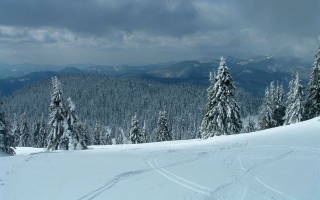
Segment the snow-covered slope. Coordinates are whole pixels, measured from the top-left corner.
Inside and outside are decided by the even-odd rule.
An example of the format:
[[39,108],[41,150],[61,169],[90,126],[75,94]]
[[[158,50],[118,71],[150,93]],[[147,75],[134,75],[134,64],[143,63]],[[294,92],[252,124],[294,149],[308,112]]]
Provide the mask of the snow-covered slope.
[[301,199],[316,200],[320,199],[320,117],[297,124],[253,133],[229,136],[222,136],[204,140],[177,141],[136,145],[92,146],[87,151],[65,151],[45,152],[41,149],[27,148],[17,148],[18,156],[6,156],[0,157],[0,199],[4,200],[37,199],[73,200],[106,199],[146,199],[150,200],[161,199]]

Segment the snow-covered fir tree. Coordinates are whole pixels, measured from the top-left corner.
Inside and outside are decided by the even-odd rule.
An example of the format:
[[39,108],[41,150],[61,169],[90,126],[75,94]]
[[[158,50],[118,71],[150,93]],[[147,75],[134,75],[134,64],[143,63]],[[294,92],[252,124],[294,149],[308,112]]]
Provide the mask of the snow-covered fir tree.
[[106,145],[106,135],[107,133],[102,129],[100,132],[100,137],[99,138],[100,144],[98,145]]
[[77,148],[75,148],[79,150],[86,149],[87,149],[87,146],[90,145],[90,139],[91,141],[89,129],[86,123],[87,122],[78,122],[75,128],[76,128],[76,132],[78,135],[78,141]]
[[105,145],[112,145],[112,140],[110,134],[111,133],[106,132],[105,135],[104,142],[105,140],[104,144],[105,142]]
[[273,98],[271,94],[270,96],[269,88],[267,87],[265,92],[265,96],[264,100],[259,117],[259,121],[258,122],[260,130],[268,129],[274,127],[275,127],[276,122],[273,117],[274,117],[273,107],[272,102]]
[[123,144],[124,142],[123,136],[122,132],[120,128],[117,128],[116,131],[116,144]]
[[19,145],[17,146],[22,147],[31,147],[33,146],[32,141],[33,140],[31,135],[30,132],[29,126],[28,124],[27,117],[25,113],[24,112],[21,116],[19,125],[20,127],[20,132]]
[[16,113],[14,113],[14,117],[11,129],[11,133],[14,137],[14,142],[15,146],[18,146],[19,145],[20,137],[20,132],[19,123],[17,118]]
[[[288,111],[287,113],[287,110],[290,109],[290,105],[292,104],[294,100],[293,101],[294,97],[295,83],[296,77],[293,73],[292,75],[292,78],[289,83],[289,92],[287,93],[286,110],[286,115],[287,115]],[[285,122],[287,118],[287,116],[284,117],[284,118]]]
[[304,97],[303,88],[304,88],[301,80],[299,77],[299,73],[297,73],[295,78],[292,79],[289,84],[290,89],[288,95],[286,113],[285,111],[284,121],[284,125],[287,125],[297,123],[302,121],[304,112],[304,106],[303,95]]
[[144,124],[141,132],[142,142],[144,143],[148,143],[149,141],[149,137],[148,132],[146,127],[146,123],[144,120]]
[[207,90],[208,94],[208,102],[206,106],[206,113],[202,121],[200,129],[201,134],[203,139],[209,138],[215,135],[225,135],[236,134],[240,133],[242,127],[242,123],[240,114],[240,110],[238,105],[234,98],[235,87],[227,66],[223,57],[221,57],[220,65],[218,69],[217,75],[213,78],[212,74],[210,74],[210,85]]
[[284,96],[284,92],[283,85],[278,83],[277,84],[277,85],[274,96],[274,117],[273,117],[275,121],[275,126],[282,126],[284,122],[283,117],[285,116],[286,104],[285,106]]
[[52,80],[53,88],[51,94],[51,101],[49,111],[50,111],[48,124],[51,130],[48,136],[48,143],[47,150],[69,149],[68,148],[68,142],[69,144],[68,138],[66,134],[64,134],[64,128],[65,112],[63,99],[62,92],[61,84],[57,77],[54,77]]
[[10,155],[15,155],[15,150],[14,137],[15,136],[10,133],[8,123],[5,118],[5,114],[2,108],[2,105],[3,103],[0,98],[0,151]]
[[308,93],[305,106],[305,117],[306,119],[310,119],[320,115],[320,36],[319,34],[318,41],[319,45],[317,51],[315,55],[315,61],[313,65],[311,74],[310,75],[310,79],[307,90],[308,90]]
[[139,121],[137,119],[136,115],[132,118],[131,123],[131,124],[129,132],[129,138],[132,144],[142,143],[142,138],[139,126],[138,127]]
[[172,139],[171,135],[169,131],[168,124],[167,112],[165,111],[160,111],[159,114],[159,116],[157,124],[156,136],[156,140],[157,142],[166,141],[171,141]]
[[75,150],[77,145],[79,141],[78,135],[76,131],[76,124],[78,121],[78,116],[77,116],[75,111],[76,107],[70,97],[67,99],[68,107],[67,105],[66,116],[66,120],[67,124],[65,124],[65,131],[68,131],[70,147],[73,150]]
[[250,117],[249,115],[248,119],[247,124],[243,131],[243,133],[248,133],[257,131],[256,130],[256,124]]
[[96,124],[93,131],[92,141],[91,144],[94,145],[100,145],[101,141],[100,143],[100,138],[102,130],[101,126],[97,123]]
[[37,137],[35,139],[36,147],[41,148],[43,148],[47,146],[47,140],[46,140],[48,133],[47,128],[44,117],[42,114],[40,121],[38,122],[39,124],[39,133]]
[[284,98],[284,92],[282,84],[277,83],[277,86],[274,85],[274,81],[270,82],[270,87],[266,89],[264,101],[259,116],[259,121],[258,123],[261,130],[279,126],[282,126],[284,121],[283,118],[285,115],[285,110],[286,108]]
[[37,144],[38,143],[37,139],[39,138],[40,130],[40,121],[37,121],[32,124],[31,135],[33,142],[32,140],[33,147],[38,147]]
[[70,96],[67,100],[68,104],[65,128],[65,131],[69,132],[68,133],[69,141],[69,145],[71,150],[79,150],[86,149],[87,147],[84,141],[82,130],[78,127],[78,116],[77,116],[75,111],[76,109],[76,107],[74,103],[71,99]]

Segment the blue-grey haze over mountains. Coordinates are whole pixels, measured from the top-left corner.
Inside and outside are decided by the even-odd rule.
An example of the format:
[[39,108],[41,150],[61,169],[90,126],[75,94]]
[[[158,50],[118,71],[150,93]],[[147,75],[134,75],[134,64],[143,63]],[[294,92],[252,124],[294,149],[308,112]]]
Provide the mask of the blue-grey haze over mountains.
[[67,1],[59,0],[52,1],[32,0],[28,1],[10,0],[1,0],[0,5],[0,62],[13,64],[20,63],[52,64],[91,63],[102,65],[137,65],[163,62],[196,59],[209,56],[214,57],[222,56],[250,57],[254,55],[271,55],[278,51],[284,56],[292,56],[310,62],[314,60],[313,56],[318,44],[317,38],[320,33],[319,21],[320,17],[320,0],[272,0],[264,1],[246,0],[242,1],[232,0],[195,0],[166,0],[162,1],[132,0],[117,1],[113,0],[71,0]]

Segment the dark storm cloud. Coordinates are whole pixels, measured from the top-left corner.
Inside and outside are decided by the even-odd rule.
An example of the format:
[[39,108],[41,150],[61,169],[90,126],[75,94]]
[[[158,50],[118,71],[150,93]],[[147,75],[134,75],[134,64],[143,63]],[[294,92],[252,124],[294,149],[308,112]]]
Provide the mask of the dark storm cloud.
[[95,0],[91,1],[85,0],[80,1],[78,0],[57,0],[51,1],[35,0],[31,1],[9,0],[2,0],[0,4],[0,24],[8,26],[17,26],[37,28],[44,27],[65,28],[76,33],[81,33],[97,35],[103,35],[113,30],[134,30],[143,31],[157,35],[168,35],[176,37],[180,37],[187,34],[191,34],[202,28],[199,16],[200,10],[190,1],[159,1],[101,1]]

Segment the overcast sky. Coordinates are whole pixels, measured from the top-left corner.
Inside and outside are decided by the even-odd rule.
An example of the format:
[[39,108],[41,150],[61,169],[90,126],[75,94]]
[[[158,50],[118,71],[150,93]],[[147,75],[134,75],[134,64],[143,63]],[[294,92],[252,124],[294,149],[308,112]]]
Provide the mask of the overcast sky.
[[310,62],[314,62],[314,55],[318,46],[318,36],[320,32],[320,0],[194,0],[59,0],[46,1],[41,0],[0,0],[0,62],[13,63],[61,64],[80,63],[93,63],[103,65],[117,65],[126,64],[133,65],[195,59],[203,57],[216,57],[229,55],[246,58],[255,55],[269,55],[280,51],[282,55],[294,56]]

